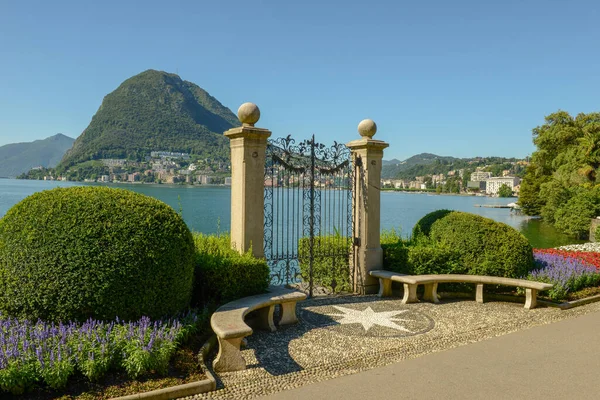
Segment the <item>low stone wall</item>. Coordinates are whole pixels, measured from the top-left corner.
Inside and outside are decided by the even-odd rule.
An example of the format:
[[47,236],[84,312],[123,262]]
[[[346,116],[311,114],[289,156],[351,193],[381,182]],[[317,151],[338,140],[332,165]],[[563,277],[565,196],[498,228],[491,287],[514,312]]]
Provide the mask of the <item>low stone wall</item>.
[[592,219],[591,222],[589,237],[590,242],[596,242],[595,232],[597,227],[600,226],[600,219]]

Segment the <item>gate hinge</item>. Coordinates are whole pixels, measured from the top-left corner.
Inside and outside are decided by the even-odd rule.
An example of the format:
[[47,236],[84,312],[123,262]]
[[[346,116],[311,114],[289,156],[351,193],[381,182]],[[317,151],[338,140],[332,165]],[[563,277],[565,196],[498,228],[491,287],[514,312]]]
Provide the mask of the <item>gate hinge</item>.
[[361,245],[361,241],[359,237],[354,237],[353,242],[354,246],[359,246]]

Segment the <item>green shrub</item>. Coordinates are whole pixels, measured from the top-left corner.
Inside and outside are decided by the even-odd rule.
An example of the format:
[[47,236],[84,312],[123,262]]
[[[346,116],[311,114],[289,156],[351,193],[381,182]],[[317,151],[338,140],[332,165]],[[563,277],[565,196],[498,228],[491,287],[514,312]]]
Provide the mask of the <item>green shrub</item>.
[[383,252],[383,269],[401,273],[409,273],[408,266],[408,251],[407,242],[400,236],[400,232],[393,229],[389,230],[382,230],[380,237],[380,241]]
[[[350,274],[349,254],[351,246],[349,238],[337,235],[315,237],[313,245],[313,284],[331,289],[334,292],[353,291],[351,283]],[[302,279],[308,282],[310,278],[310,247],[309,238],[305,237],[300,239],[298,245],[299,259],[301,275]]]
[[554,215],[556,228],[567,234],[583,240],[589,236],[589,231],[592,218],[595,218],[600,210],[600,197],[597,190],[579,189],[567,202],[557,209]]
[[460,270],[460,254],[456,251],[450,248],[437,245],[417,245],[409,248],[408,255],[408,273],[417,275],[428,274],[450,274]]
[[527,239],[520,233],[507,225],[477,215],[461,212],[452,212],[437,221],[431,226],[430,237],[432,241],[441,246],[452,249],[460,254],[460,261],[453,272],[459,273],[485,275],[518,278],[526,275],[533,267],[533,251]]
[[414,240],[418,240],[424,237],[427,238],[430,234],[431,226],[438,220],[444,217],[453,211],[450,210],[440,209],[427,214],[419,220],[413,228],[412,237]]
[[193,234],[196,251],[196,266],[194,296],[194,303],[199,304],[204,303],[223,304],[236,299],[265,292],[269,286],[270,274],[269,268],[265,260],[254,258],[251,251],[241,254],[231,248],[229,235],[206,235],[199,233]]
[[70,187],[41,192],[31,195],[10,209],[0,221],[0,312],[11,316],[52,321],[84,320],[88,318],[106,319],[137,319],[144,315],[154,318],[177,313],[189,305],[192,290],[194,253],[192,236],[182,219],[173,209],[158,200],[126,190],[97,187]]
[[403,242],[399,242],[395,243],[386,243],[381,245],[383,252],[383,269],[406,274],[410,274],[410,268],[408,264],[408,259],[409,247]]

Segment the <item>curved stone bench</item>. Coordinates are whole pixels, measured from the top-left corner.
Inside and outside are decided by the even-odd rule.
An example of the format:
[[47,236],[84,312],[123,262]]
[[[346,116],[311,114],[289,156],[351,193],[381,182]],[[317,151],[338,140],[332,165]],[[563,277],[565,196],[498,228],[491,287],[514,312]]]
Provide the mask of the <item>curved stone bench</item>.
[[219,347],[219,352],[213,363],[214,370],[218,372],[236,371],[245,369],[246,365],[240,350],[240,346],[244,337],[251,335],[253,331],[244,320],[247,314],[258,309],[256,323],[257,327],[271,331],[275,331],[274,314],[275,305],[281,305],[281,318],[278,325],[285,325],[297,322],[296,311],[296,302],[306,299],[306,293],[275,287],[271,287],[267,293],[242,298],[226,304],[217,309],[211,316],[211,326],[218,339]]
[[403,304],[418,302],[417,293],[417,289],[418,285],[423,284],[425,289],[423,296],[423,300],[439,303],[437,295],[437,288],[439,283],[476,283],[476,301],[483,304],[483,285],[488,284],[520,287],[525,288],[526,294],[525,309],[531,309],[537,307],[537,295],[538,291],[551,289],[554,285],[545,283],[521,279],[488,276],[472,275],[447,274],[431,275],[406,275],[390,271],[380,270],[370,271],[370,275],[379,279],[380,285],[379,296],[382,297],[392,296],[391,285],[392,281],[403,283],[404,287],[404,291]]

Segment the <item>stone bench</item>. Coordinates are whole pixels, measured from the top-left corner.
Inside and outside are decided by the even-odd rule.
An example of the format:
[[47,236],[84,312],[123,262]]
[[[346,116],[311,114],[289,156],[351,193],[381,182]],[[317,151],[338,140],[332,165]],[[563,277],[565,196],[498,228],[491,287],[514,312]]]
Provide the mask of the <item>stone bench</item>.
[[488,284],[520,287],[525,288],[526,294],[525,309],[531,309],[537,307],[537,295],[538,291],[551,289],[554,285],[545,283],[521,279],[488,276],[472,275],[447,274],[431,275],[406,275],[394,272],[382,270],[370,271],[370,275],[379,279],[380,285],[379,296],[382,297],[392,296],[391,286],[392,282],[401,282],[404,286],[404,295],[402,301],[403,304],[418,302],[417,293],[417,289],[418,285],[423,284],[425,290],[423,296],[423,300],[435,303],[440,303],[437,294],[437,288],[439,283],[476,283],[476,301],[483,304],[483,285]]
[[213,363],[214,370],[218,372],[236,371],[245,369],[246,365],[241,353],[240,348],[243,339],[253,333],[252,328],[244,320],[248,313],[257,310],[255,323],[255,327],[275,332],[274,313],[275,305],[281,305],[281,318],[278,325],[292,324],[297,322],[296,311],[296,303],[307,298],[304,293],[271,286],[268,293],[242,298],[226,304],[217,309],[211,316],[211,326],[218,339],[219,347],[218,354]]

